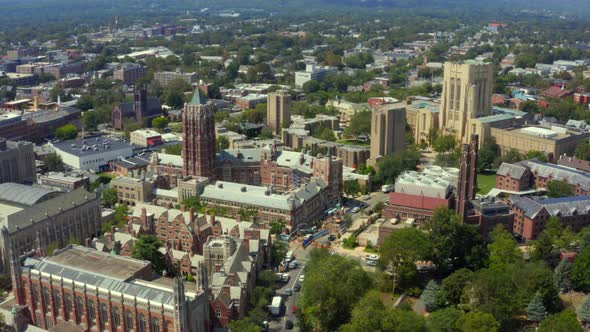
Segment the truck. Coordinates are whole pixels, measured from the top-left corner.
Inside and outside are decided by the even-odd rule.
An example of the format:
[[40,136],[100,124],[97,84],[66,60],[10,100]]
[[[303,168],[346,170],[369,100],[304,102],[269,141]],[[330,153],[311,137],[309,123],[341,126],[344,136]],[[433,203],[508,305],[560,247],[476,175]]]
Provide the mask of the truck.
[[381,187],[381,191],[384,193],[386,193],[390,192],[394,190],[394,185],[392,184],[386,184]]
[[282,302],[283,300],[281,296],[276,296],[274,297],[273,298],[271,304],[269,307],[270,311],[273,316],[279,316],[281,312],[282,305],[283,303]]

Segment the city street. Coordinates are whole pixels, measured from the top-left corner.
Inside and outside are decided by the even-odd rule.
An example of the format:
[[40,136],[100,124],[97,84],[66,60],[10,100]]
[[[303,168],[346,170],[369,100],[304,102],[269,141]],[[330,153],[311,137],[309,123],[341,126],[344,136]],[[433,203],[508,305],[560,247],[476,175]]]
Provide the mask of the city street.
[[[298,256],[294,259],[300,263],[298,267],[287,272],[290,276],[288,283],[282,283],[282,287],[276,291],[276,296],[282,296],[284,307],[281,316],[275,317],[271,317],[269,323],[269,331],[275,332],[282,331],[288,331],[285,328],[285,321],[290,320],[296,325],[296,316],[292,311],[293,307],[296,303],[298,297],[303,290],[303,285],[298,280],[300,275],[304,274],[303,270],[304,266],[303,263]],[[301,285],[301,289],[298,293],[292,289],[297,282]],[[288,288],[293,290],[290,296],[286,295],[284,291]],[[291,331],[297,331],[299,330],[295,325]],[[301,250],[301,252],[305,255],[306,250]],[[304,261],[306,257],[301,257]]]

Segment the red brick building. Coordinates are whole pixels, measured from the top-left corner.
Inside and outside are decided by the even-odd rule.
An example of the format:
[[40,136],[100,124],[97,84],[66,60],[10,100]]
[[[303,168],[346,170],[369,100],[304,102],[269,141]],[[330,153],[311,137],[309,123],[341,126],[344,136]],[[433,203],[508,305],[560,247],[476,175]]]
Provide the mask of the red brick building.
[[574,96],[574,101],[579,104],[585,105],[589,105],[590,103],[590,93],[589,93],[585,92],[587,93],[575,93]]
[[14,265],[13,286],[16,304],[21,306],[19,315],[28,317],[33,325],[45,329],[51,329],[57,326],[75,327],[83,331],[104,331],[115,332],[134,331],[167,332],[210,332],[209,311],[207,288],[207,278],[198,277],[196,283],[189,283],[178,278],[172,279],[159,277],[154,275],[149,262],[114,255],[79,246],[70,246],[54,253],[54,256],[46,258],[20,257]]
[[214,114],[215,108],[214,104],[208,103],[206,97],[200,89],[196,89],[191,101],[185,105],[183,116],[184,139],[183,144],[183,162],[184,166],[183,173],[184,176],[200,176],[208,178],[213,178],[215,174],[216,138],[215,133],[215,121]]
[[442,198],[429,197],[422,195],[415,195],[398,192],[390,192],[389,204],[385,206],[383,213],[383,217],[388,218],[396,218],[399,220],[404,220],[410,218],[415,219],[417,224],[421,224],[431,219],[436,209],[440,207],[454,208],[454,197]]
[[526,167],[519,165],[514,164],[502,163],[497,172],[496,183],[496,188],[503,189],[516,192],[523,191],[530,189],[532,181],[532,174],[530,170]]

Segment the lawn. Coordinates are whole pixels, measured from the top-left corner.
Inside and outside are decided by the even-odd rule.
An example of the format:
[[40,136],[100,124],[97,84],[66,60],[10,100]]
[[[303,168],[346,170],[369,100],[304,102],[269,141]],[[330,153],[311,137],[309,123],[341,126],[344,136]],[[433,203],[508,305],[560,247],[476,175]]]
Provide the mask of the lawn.
[[343,140],[338,140],[335,142],[347,145],[368,146],[370,146],[370,143],[368,142],[363,141],[359,140],[351,140],[341,139]]
[[492,173],[490,174],[478,174],[477,180],[478,184],[478,193],[481,194],[487,194],[491,189],[495,188],[496,182],[496,174]]

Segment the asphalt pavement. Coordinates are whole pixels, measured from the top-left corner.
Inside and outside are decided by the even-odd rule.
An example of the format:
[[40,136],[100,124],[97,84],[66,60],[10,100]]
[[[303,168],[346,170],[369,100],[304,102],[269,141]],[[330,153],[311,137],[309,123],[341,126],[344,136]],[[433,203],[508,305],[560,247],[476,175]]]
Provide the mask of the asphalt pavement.
[[[296,316],[292,311],[293,307],[297,302],[298,297],[303,289],[303,285],[298,280],[303,273],[305,257],[299,257],[295,253],[296,257],[295,260],[299,263],[298,267],[287,272],[290,276],[288,283],[282,283],[282,287],[276,291],[276,296],[283,296],[283,306],[282,315],[275,317],[271,317],[269,324],[269,331],[274,332],[279,332],[288,331],[285,328],[285,322],[290,319],[297,326],[297,321]],[[301,284],[301,289],[298,293],[293,290],[296,283]],[[292,291],[292,295],[288,296],[284,291],[289,287]],[[299,331],[298,327],[295,325],[291,331]],[[302,253],[306,251],[298,251]]]

